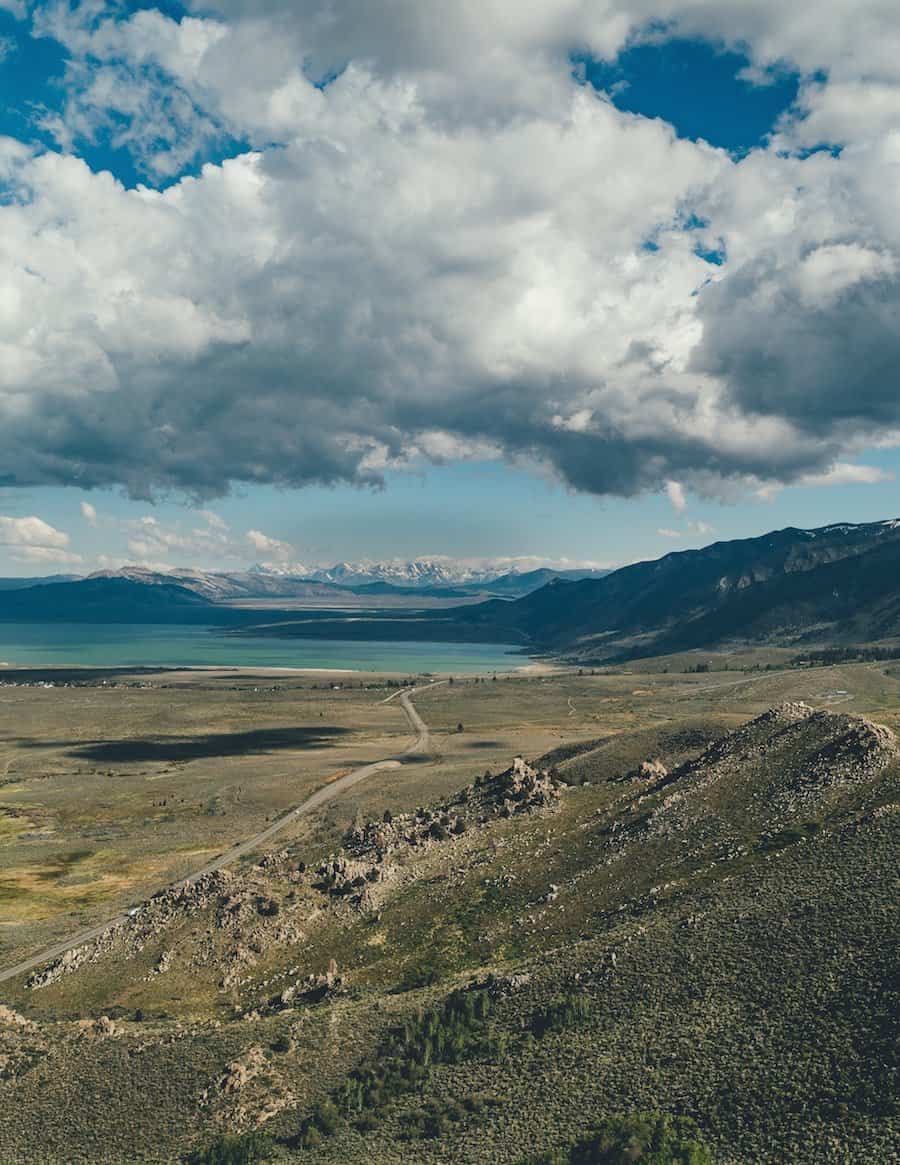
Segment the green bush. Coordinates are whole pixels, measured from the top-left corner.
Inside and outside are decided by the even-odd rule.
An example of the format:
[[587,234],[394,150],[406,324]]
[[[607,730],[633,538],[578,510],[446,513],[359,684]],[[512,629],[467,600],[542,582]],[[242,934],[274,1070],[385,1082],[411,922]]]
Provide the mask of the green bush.
[[698,1136],[695,1124],[688,1119],[656,1114],[640,1114],[604,1119],[592,1133],[569,1148],[554,1151],[538,1159],[533,1165],[668,1165],[712,1165],[712,1158]]
[[[366,1125],[371,1128],[371,1119],[390,1101],[415,1089],[426,1079],[433,1065],[457,1062],[482,1055],[499,1056],[506,1051],[506,1034],[491,1030],[488,1021],[494,1004],[489,991],[482,989],[471,991],[456,990],[439,1006],[419,1013],[388,1033],[372,1062],[354,1070],[337,1090],[305,1119],[296,1140],[301,1147],[311,1148],[335,1132],[342,1120],[353,1120],[358,1127],[361,1119],[367,1116]],[[412,1113],[405,1118],[407,1137],[438,1137],[452,1123],[466,1116],[466,1109],[456,1104],[449,1107],[430,1108],[418,1117]]]
[[266,1136],[255,1131],[244,1135],[225,1135],[209,1146],[190,1155],[188,1159],[189,1165],[253,1165],[270,1160],[274,1151],[273,1142]]
[[530,1032],[537,1040],[550,1033],[560,1032],[579,1025],[587,1019],[590,1013],[591,1000],[584,995],[576,992],[571,992],[554,1000],[547,1005],[538,1009],[532,1014],[529,1024]]

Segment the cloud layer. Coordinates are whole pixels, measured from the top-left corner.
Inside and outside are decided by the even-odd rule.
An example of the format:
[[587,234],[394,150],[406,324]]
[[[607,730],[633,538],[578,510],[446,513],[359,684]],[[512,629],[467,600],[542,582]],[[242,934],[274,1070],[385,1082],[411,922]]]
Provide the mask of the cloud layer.
[[[44,120],[59,150],[0,140],[0,485],[122,485],[138,498],[169,489],[212,498],[235,482],[378,483],[389,466],[491,453],[548,467],[577,489],[621,495],[665,488],[680,511],[685,487],[705,492],[823,477],[863,446],[900,428],[897,384],[900,232],[895,193],[900,161],[900,29],[892,3],[839,0],[801,6],[721,0],[555,0],[529,7],[508,0],[369,3],[358,0],[218,0],[178,22],[152,9],[121,19],[120,8],[91,3],[38,5],[34,31],[56,38],[69,52],[64,103]],[[785,63],[805,76],[798,107],[786,114],[769,144],[741,158],[677,136],[665,122],[623,113],[572,75],[572,53],[612,58],[632,37],[702,34],[745,47],[758,80]],[[78,157],[84,143],[104,140],[132,152],[148,183],[130,190]],[[226,146],[235,156],[179,179],[185,167]]]

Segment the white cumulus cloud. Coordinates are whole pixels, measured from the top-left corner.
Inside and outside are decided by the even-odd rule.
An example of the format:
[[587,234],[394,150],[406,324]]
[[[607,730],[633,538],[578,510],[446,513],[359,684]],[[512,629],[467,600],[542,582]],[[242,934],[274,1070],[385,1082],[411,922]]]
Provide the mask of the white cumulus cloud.
[[0,516],[0,545],[8,549],[13,558],[20,561],[75,564],[82,560],[69,551],[69,536],[36,516],[18,517]]
[[[47,120],[60,149],[0,140],[0,454],[6,485],[122,486],[137,498],[172,490],[210,499],[237,483],[380,483],[388,469],[488,454],[546,467],[576,489],[619,495],[665,489],[676,512],[684,511],[686,492],[706,494],[813,478],[900,425],[894,370],[900,365],[900,219],[895,212],[900,98],[900,21],[884,0],[829,0],[803,5],[753,0],[553,0],[530,6],[512,1],[368,4],[360,0],[205,0],[185,19],[96,1],[90,4],[38,3],[33,28],[65,46],[64,101]],[[781,119],[770,142],[739,156],[679,136],[665,121],[624,113],[573,75],[573,51],[610,59],[634,39],[700,35],[747,52],[756,79],[788,67],[802,76],[798,105]],[[130,151],[148,184],[128,189],[78,156],[86,145],[103,141]],[[144,531],[133,536],[142,555],[187,552],[186,532],[162,544]],[[234,156],[184,174],[220,147]],[[228,533],[206,519],[209,536]]]
[[296,556],[295,550],[289,543],[272,538],[257,530],[253,529],[248,531],[246,537],[249,544],[257,554],[263,555],[270,561],[278,563],[290,563]]

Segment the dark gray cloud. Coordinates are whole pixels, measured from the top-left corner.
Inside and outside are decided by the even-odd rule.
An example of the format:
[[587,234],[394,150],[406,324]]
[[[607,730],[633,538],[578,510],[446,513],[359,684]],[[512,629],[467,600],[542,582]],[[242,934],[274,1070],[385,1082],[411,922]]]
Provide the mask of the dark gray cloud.
[[876,270],[870,275],[830,293],[823,274],[811,298],[789,273],[778,271],[771,262],[758,260],[704,293],[700,315],[704,327],[703,340],[696,351],[695,366],[726,383],[730,400],[744,413],[783,416],[808,433],[837,438],[858,432],[879,435],[900,425],[900,281]]

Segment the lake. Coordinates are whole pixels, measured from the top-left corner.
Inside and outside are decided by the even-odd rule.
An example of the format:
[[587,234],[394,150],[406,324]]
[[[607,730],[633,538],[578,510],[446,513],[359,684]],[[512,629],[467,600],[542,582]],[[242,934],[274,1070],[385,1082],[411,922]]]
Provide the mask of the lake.
[[469,674],[512,670],[529,662],[518,647],[500,644],[317,640],[234,637],[203,627],[118,624],[0,623],[0,666],[43,666],[64,665],[125,667],[140,666],[188,667],[192,666],[308,668],[415,674],[426,672]]

